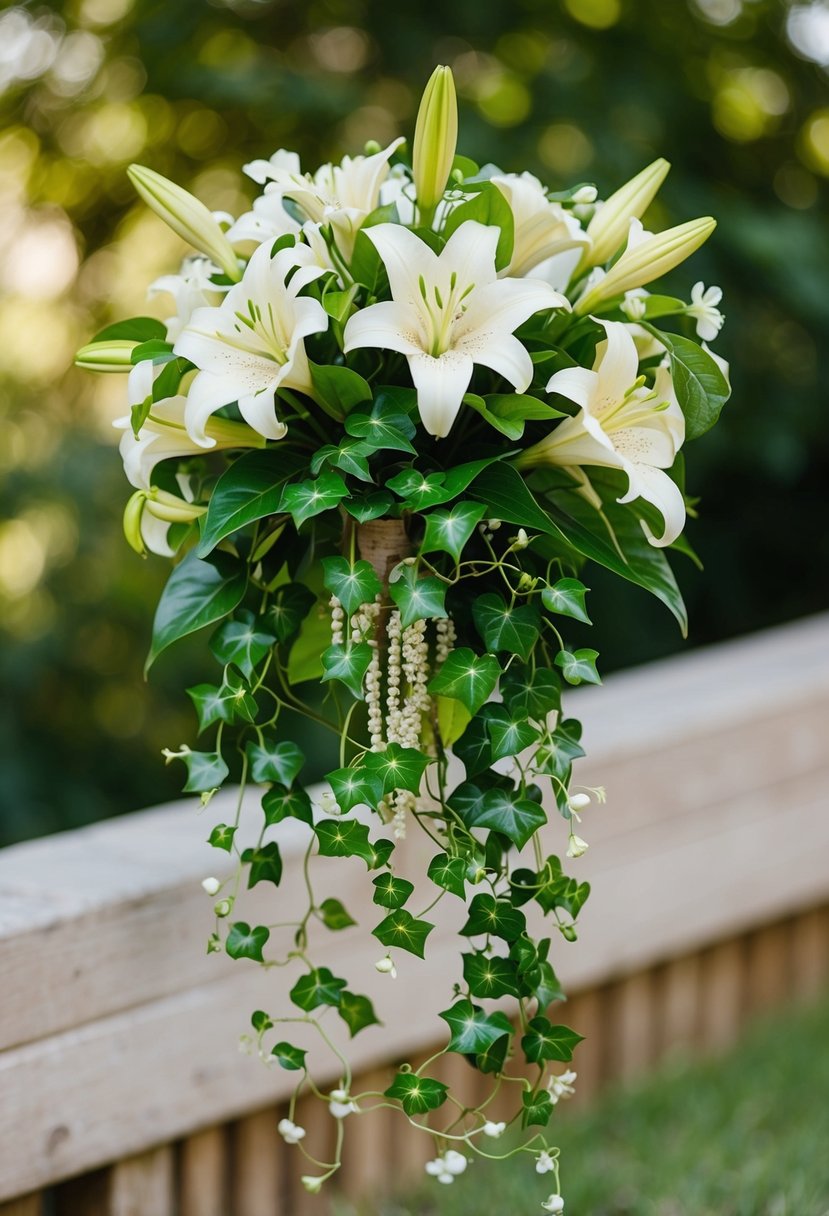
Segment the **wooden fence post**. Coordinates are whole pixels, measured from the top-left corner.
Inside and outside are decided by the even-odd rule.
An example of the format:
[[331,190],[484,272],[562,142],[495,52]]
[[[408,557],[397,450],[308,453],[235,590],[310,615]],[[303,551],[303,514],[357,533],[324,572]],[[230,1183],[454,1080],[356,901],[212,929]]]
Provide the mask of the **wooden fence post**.
[[175,1216],[174,1181],[175,1177],[173,1148],[168,1146],[122,1161],[113,1167],[110,1176],[108,1216]]

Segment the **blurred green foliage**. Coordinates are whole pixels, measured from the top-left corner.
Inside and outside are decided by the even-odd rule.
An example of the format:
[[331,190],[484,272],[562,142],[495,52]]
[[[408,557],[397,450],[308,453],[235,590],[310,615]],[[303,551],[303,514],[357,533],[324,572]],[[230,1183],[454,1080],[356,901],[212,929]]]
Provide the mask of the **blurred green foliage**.
[[[213,207],[238,213],[255,189],[241,174],[242,162],[284,146],[297,148],[307,166],[411,130],[420,89],[436,62],[451,63],[459,86],[463,152],[511,171],[529,168],[555,187],[591,179],[606,193],[659,154],[675,166],[649,218],[655,227],[711,212],[721,223],[709,246],[675,276],[674,289],[685,296],[696,277],[724,287],[728,321],[717,349],[732,361],[735,396],[719,429],[690,450],[690,490],[701,495],[701,519],[688,529],[707,566],[703,576],[686,562],[679,571],[691,612],[693,645],[712,641],[822,608],[829,579],[829,531],[821,528],[829,450],[822,397],[829,370],[829,241],[825,221],[829,136],[825,65],[829,62],[829,15],[824,4],[753,0],[456,0],[450,7],[374,0],[68,0],[64,5],[7,5],[0,14],[0,412],[0,606],[2,717],[0,740],[0,841],[15,840],[176,796],[180,774],[161,766],[160,747],[192,740],[194,722],[178,688],[201,677],[198,644],[166,658],[148,686],[140,676],[153,605],[167,572],[160,558],[143,564],[122,542],[119,511],[127,493],[109,424],[123,411],[121,378],[94,378],[70,369],[72,351],[104,322],[139,311],[163,315],[163,302],[143,300],[147,282],[176,266],[183,247],[135,201],[124,173],[130,160],[145,162],[191,188]],[[605,669],[669,652],[681,644],[669,615],[634,589],[609,587],[597,572],[592,585]]]

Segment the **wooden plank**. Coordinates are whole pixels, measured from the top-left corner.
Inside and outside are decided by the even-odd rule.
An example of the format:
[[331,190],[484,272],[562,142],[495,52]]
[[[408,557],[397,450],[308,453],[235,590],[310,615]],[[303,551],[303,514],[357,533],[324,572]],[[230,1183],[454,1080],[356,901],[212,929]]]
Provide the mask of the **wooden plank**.
[[174,1216],[175,1208],[174,1181],[175,1177],[173,1148],[167,1146],[121,1162],[113,1166],[110,1176],[108,1216]]
[[608,1078],[607,1055],[607,1039],[609,1027],[609,1002],[607,989],[596,989],[575,995],[555,1016],[583,1036],[583,1041],[576,1047],[571,1068],[577,1072],[574,1096],[569,1100],[576,1109],[591,1101]]
[[733,940],[721,944],[704,953],[702,960],[702,979],[701,1042],[706,1049],[719,1051],[730,1047],[736,1039],[743,1020],[746,1000],[745,943],[739,940]]
[[283,1142],[277,1130],[278,1115],[274,1107],[239,1120],[231,1128],[232,1159],[231,1176],[231,1216],[278,1216],[282,1212],[281,1201],[282,1178],[280,1166]]
[[0,1216],[43,1216],[44,1210],[42,1193],[36,1193],[12,1201],[5,1204],[0,1204]]
[[227,1216],[228,1206],[228,1151],[226,1128],[217,1126],[194,1134],[180,1144],[178,1166],[179,1216]]
[[608,995],[608,1018],[606,1031],[608,1040],[608,1064],[610,1077],[628,1081],[639,1076],[655,1058],[657,1046],[656,1002],[652,974],[646,971],[625,979],[614,985]]
[[670,1055],[680,1052],[688,1052],[699,1044],[701,1009],[703,998],[700,955],[694,954],[671,961],[662,968],[659,978],[659,1055]]
[[52,1193],[53,1216],[100,1216],[107,1212],[109,1195],[110,1170],[102,1169],[71,1179],[56,1187]]
[[[327,1216],[330,1210],[331,1195],[336,1186],[335,1182],[329,1182],[320,1194],[312,1194],[303,1188],[300,1180],[303,1175],[318,1176],[321,1172],[318,1166],[307,1160],[297,1146],[287,1146],[283,1158],[286,1170],[287,1192],[287,1203],[284,1211],[291,1216]],[[306,1129],[306,1137],[302,1142],[308,1152],[320,1162],[333,1162],[335,1142],[335,1125],[333,1119],[320,1101],[313,1094],[302,1098],[296,1103],[295,1122]]]
[[[391,1182],[389,1166],[392,1152],[391,1121],[395,1116],[386,1110],[367,1111],[368,1113],[348,1116],[344,1124],[345,1136],[343,1154],[343,1165],[336,1178],[336,1189],[349,1199],[370,1195],[378,1199],[388,1188]],[[359,1091],[383,1091],[390,1083],[393,1071],[384,1067],[367,1071],[359,1077]],[[380,1098],[367,1098],[362,1105],[369,1107],[376,1105]]]
[[796,920],[792,930],[792,979],[794,996],[799,1000],[810,1001],[820,997],[829,985],[829,906],[801,914]]
[[780,1006],[790,995],[791,986],[790,972],[789,924],[783,923],[761,928],[750,937],[747,944],[747,1011],[752,1014],[761,1014]]

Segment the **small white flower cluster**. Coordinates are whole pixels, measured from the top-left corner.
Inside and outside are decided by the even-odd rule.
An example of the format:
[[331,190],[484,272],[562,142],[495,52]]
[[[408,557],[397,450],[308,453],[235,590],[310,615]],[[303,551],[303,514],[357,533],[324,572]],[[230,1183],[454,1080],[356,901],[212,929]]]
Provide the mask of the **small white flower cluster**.
[[486,1121],[481,1129],[484,1135],[490,1138],[498,1138],[503,1134],[506,1129],[506,1123],[502,1121],[496,1122]]
[[328,605],[331,609],[331,619],[332,645],[342,645],[344,642],[344,637],[345,615],[343,607],[337,597],[332,595]]
[[575,1093],[574,1083],[577,1078],[577,1072],[568,1070],[559,1075],[551,1077],[548,1083],[548,1090],[552,1104],[556,1105],[560,1100],[569,1098]]
[[451,617],[437,619],[435,627],[436,633],[435,660],[437,665],[441,665],[445,662],[454,646],[457,636],[454,622]]
[[342,1119],[352,1113],[358,1113],[358,1108],[354,1102],[349,1096],[347,1090],[339,1088],[330,1092],[329,1097],[329,1111],[334,1118]]
[[304,1128],[294,1123],[289,1118],[283,1118],[279,1123],[277,1129],[279,1133],[288,1144],[293,1145],[297,1144],[305,1137],[306,1133]]
[[556,1159],[546,1150],[542,1150],[536,1160],[535,1168],[537,1173],[541,1175],[554,1170],[556,1166]]
[[438,1182],[445,1184],[451,1184],[456,1176],[460,1175],[467,1169],[467,1158],[455,1150],[450,1150],[426,1163],[425,1168],[426,1173],[436,1178]]
[[[388,645],[387,672],[387,739],[404,747],[421,749],[422,715],[430,709],[430,700],[427,687],[429,675],[429,649],[426,620],[419,620],[403,629],[399,611],[390,613],[387,629]],[[405,839],[407,814],[416,804],[416,797],[410,791],[396,791],[388,802],[393,816],[393,834],[398,839]]]
[[363,604],[352,621],[352,636],[354,636],[354,622],[367,624],[361,636],[372,649],[372,655],[365,679],[365,688],[371,751],[381,751],[384,745],[380,653],[377,635],[377,625],[382,607],[379,594],[373,603]]

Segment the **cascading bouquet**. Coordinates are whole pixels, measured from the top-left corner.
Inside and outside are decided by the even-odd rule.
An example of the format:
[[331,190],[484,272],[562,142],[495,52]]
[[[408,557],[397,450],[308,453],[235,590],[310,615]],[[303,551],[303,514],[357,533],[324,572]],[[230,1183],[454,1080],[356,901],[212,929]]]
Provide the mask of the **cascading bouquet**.
[[[729,394],[726,364],[688,334],[711,340],[722,325],[718,289],[694,285],[690,303],[643,289],[697,250],[715,227],[707,217],[652,235],[639,222],[669,168],[659,159],[603,203],[589,184],[553,194],[530,173],[512,174],[456,156],[457,111],[451,71],[438,67],[423,96],[409,165],[402,140],[304,175],[295,154],[282,151],[245,169],[265,189],[241,219],[212,214],[188,193],[145,167],[129,170],[140,196],[199,252],[151,287],[176,301],[167,323],[141,317],[110,326],[78,354],[79,365],[99,371],[130,371],[120,450],[133,492],[123,522],[131,545],[176,559],[156,613],[148,664],[176,640],[210,625],[214,680],[189,689],[206,749],[167,751],[187,767],[186,789],[208,801],[227,780],[263,787],[252,825],[217,823],[209,842],[236,860],[232,877],[203,883],[217,901],[209,949],[279,970],[291,1017],[254,1012],[251,1046],[299,1079],[281,1134],[315,1165],[303,1184],[314,1192],[339,1168],[345,1117],[382,1106],[397,1108],[437,1140],[428,1172],[450,1183],[474,1153],[492,1157],[526,1150],[556,1185],[543,1208],[561,1212],[558,1155],[541,1130],[499,1155],[493,1142],[510,1124],[543,1129],[575,1077],[549,1068],[570,1062],[579,1035],[549,1015],[563,996],[551,960],[551,939],[537,937],[531,922],[546,914],[567,942],[589,889],[541,846],[562,816],[561,854],[577,859],[588,846],[576,832],[580,813],[604,793],[572,784],[582,728],[560,708],[565,686],[599,682],[595,649],[567,647],[568,621],[588,623],[582,570],[592,560],[658,596],[685,629],[684,607],[664,550],[686,550],[683,445],[712,426]],[[441,1015],[450,1035],[444,1051],[460,1053],[491,1083],[491,1093],[473,1110],[423,1067],[402,1066],[384,1093],[354,1094],[348,1060],[326,1014],[336,1013],[352,1036],[378,1022],[371,1000],[314,958],[314,925],[335,933],[354,922],[335,894],[320,898],[315,884],[337,891],[333,858],[363,861],[379,912],[371,932],[386,950],[376,969],[393,977],[405,952],[424,958],[435,903],[449,900],[463,945],[453,999]],[[304,835],[307,904],[263,925],[242,919],[245,887],[281,883],[283,820]],[[339,763],[320,787],[303,787],[304,752],[283,730],[284,715],[303,714],[338,737]],[[339,1129],[332,1161],[319,1161],[303,1145],[295,1099],[308,1091],[327,1103]],[[320,1093],[302,1047],[283,1038],[285,1022],[297,1033],[318,1033],[341,1079],[333,1093]],[[396,850],[407,831],[423,831],[431,859],[415,883],[396,872]],[[495,1122],[490,1103],[496,1091],[516,1095],[514,1109]],[[290,936],[284,951],[275,945],[287,919]]]

